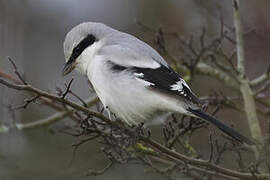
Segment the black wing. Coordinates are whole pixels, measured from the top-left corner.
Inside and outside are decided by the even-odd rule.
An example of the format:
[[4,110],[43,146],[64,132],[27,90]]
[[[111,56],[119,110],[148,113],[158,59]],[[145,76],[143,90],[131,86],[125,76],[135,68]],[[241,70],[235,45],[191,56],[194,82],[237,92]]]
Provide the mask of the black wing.
[[150,83],[150,87],[170,94],[180,96],[196,104],[200,104],[199,100],[190,89],[188,86],[178,73],[177,73],[171,68],[160,64],[160,67],[153,69],[153,68],[131,67],[126,67],[118,65],[110,61],[112,69],[115,71],[125,71],[123,70],[131,71],[136,77],[137,78],[141,79]]
[[150,87],[163,91],[164,91],[170,94],[178,95],[196,104],[199,104],[199,100],[190,89],[188,86],[178,73],[175,72],[172,68],[161,65],[160,67],[155,69],[149,68],[144,68],[134,67],[132,68],[135,73],[136,73],[137,77],[151,83]]

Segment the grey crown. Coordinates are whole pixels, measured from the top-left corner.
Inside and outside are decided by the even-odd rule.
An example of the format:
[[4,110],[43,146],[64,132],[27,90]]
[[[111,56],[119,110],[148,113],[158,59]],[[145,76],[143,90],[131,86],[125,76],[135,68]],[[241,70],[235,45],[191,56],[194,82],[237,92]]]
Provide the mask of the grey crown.
[[74,47],[82,41],[86,36],[90,34],[94,35],[97,40],[105,40],[105,42],[104,46],[108,45],[121,44],[122,47],[128,48],[133,50],[135,54],[140,54],[140,56],[151,57],[151,58],[159,63],[168,67],[168,65],[164,60],[152,47],[133,36],[126,33],[115,30],[110,27],[105,25],[105,24],[93,22],[84,22],[73,28],[66,36],[64,43],[64,53],[66,61],[68,61]]

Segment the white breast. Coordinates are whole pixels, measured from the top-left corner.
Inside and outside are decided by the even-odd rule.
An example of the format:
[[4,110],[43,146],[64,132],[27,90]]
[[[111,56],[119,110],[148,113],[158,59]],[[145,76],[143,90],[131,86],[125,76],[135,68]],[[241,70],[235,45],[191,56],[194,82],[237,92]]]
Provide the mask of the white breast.
[[186,111],[183,104],[175,98],[167,96],[161,93],[149,89],[149,83],[135,76],[140,76],[140,74],[136,74],[128,73],[126,71],[118,72],[113,72],[108,65],[107,61],[108,57],[100,55],[96,52],[102,47],[102,42],[98,42],[83,52],[78,62],[79,71],[87,75],[93,86],[97,94],[104,106],[106,106],[121,119],[129,124],[138,124],[142,122],[150,122],[153,118],[160,117],[163,112],[171,111],[185,113]]
[[88,77],[92,84],[97,94],[104,106],[106,106],[121,119],[129,124],[134,124],[136,125],[142,122],[150,122],[154,118],[160,117],[164,113],[168,111],[176,111],[184,112],[185,110],[181,104],[175,99],[171,97],[164,96],[156,91],[149,90],[146,83],[140,82],[143,80],[139,80],[133,75],[125,72],[125,71],[116,73],[110,70],[106,62],[106,58],[102,56],[95,56],[91,63],[88,67]]

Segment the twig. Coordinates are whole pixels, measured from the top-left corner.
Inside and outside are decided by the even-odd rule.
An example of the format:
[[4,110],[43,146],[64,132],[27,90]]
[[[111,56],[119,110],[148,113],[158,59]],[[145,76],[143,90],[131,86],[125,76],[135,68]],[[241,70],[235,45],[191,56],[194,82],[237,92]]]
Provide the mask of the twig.
[[[144,137],[140,137],[141,140],[146,143],[150,145],[167,157],[172,158],[177,162],[184,162],[191,165],[197,167],[206,168],[211,172],[208,174],[214,174],[216,173],[221,174],[225,176],[228,176],[232,178],[237,178],[241,179],[254,180],[254,176],[252,174],[248,173],[244,173],[225,168],[219,166],[214,164],[210,163],[207,161],[196,159],[194,159],[178,153],[165,147],[154,141],[150,139]],[[258,179],[269,180],[270,178],[270,174],[254,174]]]
[[111,161],[107,164],[108,165],[103,168],[104,169],[99,170],[95,170],[91,169],[87,172],[86,176],[95,176],[103,174],[113,165],[113,162]]
[[22,76],[18,71],[17,67],[13,60],[12,61],[11,57],[8,57],[8,59],[12,65],[14,70],[14,72],[20,80],[24,85],[27,85],[27,83]]
[[260,76],[250,82],[250,85],[252,86],[256,86],[260,84],[261,84],[267,80],[270,80],[270,66],[269,64],[265,73],[264,73]]
[[239,84],[232,78],[225,73],[214,68],[210,66],[205,63],[200,62],[197,64],[197,68],[195,68],[195,72],[198,74],[203,75],[207,75],[215,78],[221,81],[222,82],[224,82],[227,86],[232,88],[233,89],[238,90],[239,88]]
[[[44,97],[40,97],[41,103],[46,105],[56,110],[61,111],[63,110],[63,108],[57,105],[57,104],[50,100]],[[16,84],[20,85],[23,84],[21,81],[15,78],[9,74],[5,73],[1,71],[0,72],[0,78],[6,79],[15,83]],[[76,119],[71,113],[70,117],[74,119]]]
[[259,95],[261,93],[267,90],[270,86],[270,80],[266,82],[265,82],[262,87],[257,90],[256,91],[254,95],[255,97]]
[[12,108],[12,110],[25,109],[27,108],[29,104],[36,101],[40,96],[39,95],[35,95],[37,96],[30,98],[32,99],[27,99],[23,100],[26,102],[22,105],[20,105]]
[[100,134],[96,134],[96,135],[89,137],[85,139],[80,140],[78,143],[72,144],[72,145],[76,150],[79,146],[80,148],[80,144],[81,145],[92,140],[97,138],[100,137]]
[[[19,123],[15,124],[16,129],[19,130],[23,130],[27,129],[36,128],[44,126],[47,126],[60,120],[68,116],[73,113],[77,112],[77,110],[75,109],[68,109],[68,110],[60,112],[55,113],[55,114],[48,117],[44,119],[43,119],[28,123],[23,123],[25,124]],[[97,101],[98,103],[98,98],[94,97],[96,98],[92,98],[88,100],[87,99],[87,103],[88,107],[89,107],[93,106]],[[9,131],[4,131],[7,132]],[[9,129],[10,131],[10,128]]]
[[[222,82],[223,82],[228,86],[233,88],[234,89],[239,90],[239,85],[237,81],[229,76],[225,73],[212,67],[207,64],[206,63],[197,61],[196,67],[194,68],[194,72],[199,73],[197,74],[209,76],[217,79]],[[164,32],[164,35],[169,35],[175,37],[179,42],[190,50],[195,57],[199,56],[193,46],[192,41],[192,37],[188,42],[183,39],[177,32]],[[183,66],[179,66],[177,62],[179,62],[179,60],[175,58],[167,52],[161,52],[161,53],[164,57],[164,58],[173,63],[173,64],[178,72],[185,73],[185,74],[189,71]],[[152,33],[156,33],[156,30],[146,25],[140,21],[136,20],[136,23],[148,31]],[[208,48],[212,47],[215,43],[214,43],[208,46]],[[198,61],[201,58],[197,58]]]
[[72,78],[67,85],[65,82],[66,89],[64,93],[62,94],[62,98],[65,99],[66,95],[70,92],[70,88],[72,83],[74,79],[75,78]]
[[69,93],[79,100],[83,105],[84,107],[88,107],[87,102],[86,102],[79,96],[72,91],[70,89]]
[[214,151],[214,146],[212,138],[212,134],[210,131],[209,138],[210,150],[210,154],[208,162],[212,162]]
[[26,91],[38,94],[39,95],[61,103],[63,103],[73,108],[81,111],[89,115],[91,115],[101,119],[105,121],[106,122],[111,121],[108,119],[104,116],[96,112],[94,112],[86,108],[75,103],[62,98],[62,97],[57,96],[41,90],[30,85],[29,84],[25,85],[19,85],[13,84],[9,82],[2,79],[0,79],[0,84],[2,84],[10,88],[22,91]]
[[20,81],[12,76],[12,75],[4,73],[5,72],[0,71],[0,78],[7,79],[17,84],[22,84],[21,81]]
[[61,112],[57,113],[51,116],[44,119],[43,119],[36,121],[28,123],[23,123],[25,124],[19,123],[15,124],[16,129],[19,130],[23,130],[27,129],[38,128],[43,126],[47,126],[60,120],[64,118],[70,114],[74,113],[77,110],[71,109],[68,110],[63,112]]

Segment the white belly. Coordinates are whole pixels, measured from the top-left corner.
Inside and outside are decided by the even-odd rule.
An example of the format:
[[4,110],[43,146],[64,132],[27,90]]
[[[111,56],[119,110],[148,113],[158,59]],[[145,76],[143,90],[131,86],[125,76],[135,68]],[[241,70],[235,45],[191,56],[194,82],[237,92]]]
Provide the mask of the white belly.
[[126,73],[125,71],[119,72],[114,72],[106,70],[107,67],[101,57],[100,59],[95,59],[95,62],[91,63],[91,67],[89,66],[88,76],[97,94],[104,106],[106,106],[118,117],[129,124],[135,124],[150,122],[154,118],[169,111],[176,111],[178,112],[185,111],[179,103],[179,101],[171,97],[163,96],[159,93],[155,91],[151,90],[140,80],[136,79],[136,77],[132,75],[122,74],[120,73]]

